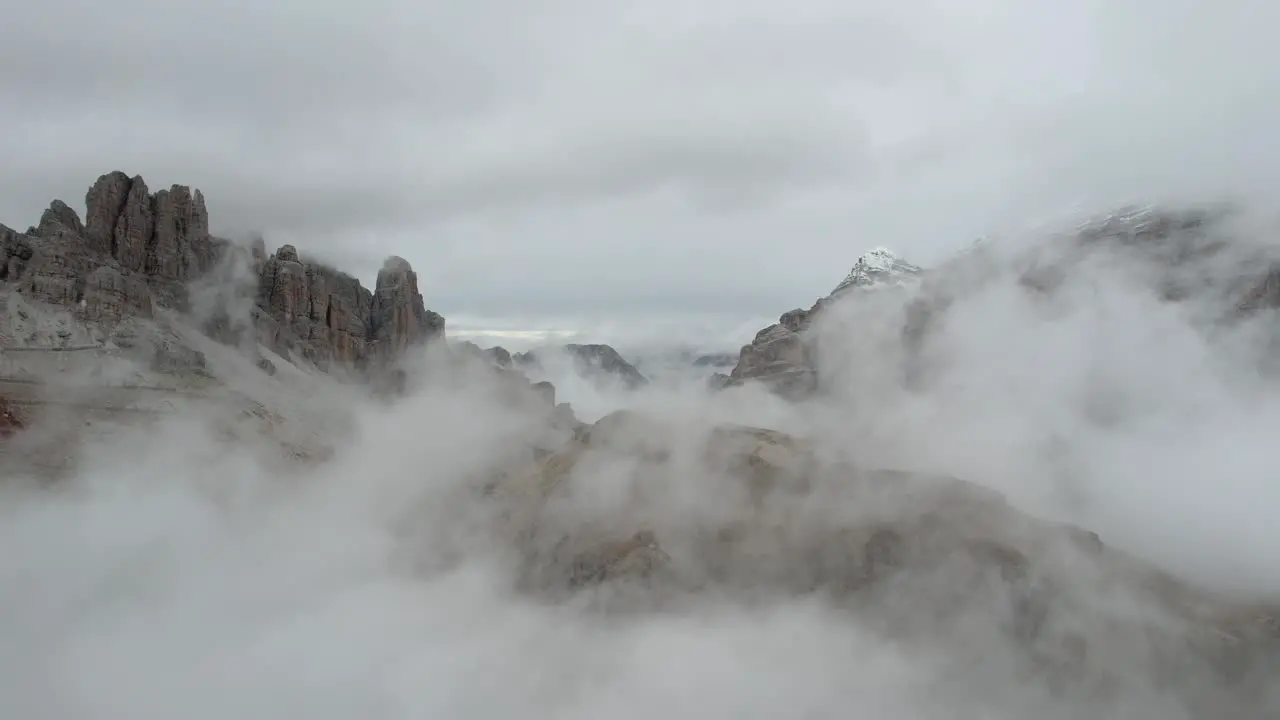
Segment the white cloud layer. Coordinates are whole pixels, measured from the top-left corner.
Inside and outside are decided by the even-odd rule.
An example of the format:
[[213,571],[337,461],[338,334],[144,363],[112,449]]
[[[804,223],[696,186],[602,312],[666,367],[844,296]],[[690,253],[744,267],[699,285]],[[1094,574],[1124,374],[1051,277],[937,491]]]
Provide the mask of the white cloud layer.
[[546,0],[534,3],[234,2],[212,5],[52,0],[13,7],[7,25],[15,30],[0,50],[0,157],[0,218],[24,227],[54,195],[76,202],[99,173],[118,167],[160,185],[179,182],[203,187],[222,231],[260,230],[369,276],[390,252],[407,256],[421,272],[430,305],[446,314],[501,316],[515,306],[551,317],[603,310],[662,316],[699,311],[770,315],[809,302],[867,248],[886,244],[916,262],[930,263],[982,232],[1078,209],[1173,195],[1249,195],[1269,204],[1279,184],[1280,63],[1271,62],[1276,6],[1261,0],[1113,0],[945,3],[934,0],[757,2],[702,0]]

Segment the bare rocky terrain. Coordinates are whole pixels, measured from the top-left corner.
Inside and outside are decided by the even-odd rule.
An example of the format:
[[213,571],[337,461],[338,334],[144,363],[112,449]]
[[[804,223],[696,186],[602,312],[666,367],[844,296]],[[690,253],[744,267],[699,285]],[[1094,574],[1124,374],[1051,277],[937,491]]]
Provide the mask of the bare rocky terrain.
[[[1022,679],[1098,706],[1153,688],[1177,701],[1190,717],[1258,719],[1280,709],[1280,610],[1269,604],[1212,593],[1119,551],[1091,531],[1032,518],[992,491],[965,480],[874,467],[834,455],[814,440],[766,428],[633,411],[615,412],[588,426],[577,421],[549,383],[532,383],[516,368],[533,360],[470,345],[445,346],[445,319],[426,308],[414,272],[402,258],[388,258],[373,289],[284,245],[268,256],[261,242],[240,245],[211,235],[203,194],[180,185],[152,193],[141,178],[115,172],[101,176],[86,193],[84,219],[59,200],[25,233],[0,225],[0,474],[54,480],[75,470],[80,442],[166,422],[195,407],[229,448],[254,448],[260,462],[298,476],[341,455],[354,421],[334,398],[393,404],[427,382],[486,387],[544,431],[515,439],[469,479],[456,502],[486,507],[475,528],[512,568],[512,586],[525,596],[555,604],[583,598],[605,615],[661,612],[693,606],[711,595],[751,603],[773,597],[818,596],[897,643],[949,652],[956,663],[980,665],[996,637]],[[902,331],[903,342],[919,348],[954,296],[979,281],[972,268],[927,272],[880,252],[861,261],[847,280],[810,309],[789,311],[745,347],[724,387],[760,382],[794,399],[821,392],[823,379],[815,329],[861,293],[923,291]],[[1153,283],[1171,297],[1199,291],[1183,268],[1191,254],[1219,252],[1203,216],[1146,215],[1124,216],[1080,232],[1052,261],[1021,268],[1029,293],[1052,293],[1054,274],[1083,267],[1089,243],[1104,240],[1143,252],[1191,237]],[[1275,269],[1255,263],[1241,286],[1222,290],[1225,306],[1240,312],[1271,311],[1280,305]],[[566,351],[640,388],[645,378],[608,346],[581,345]],[[448,546],[443,522],[405,533],[406,545]],[[614,491],[608,504],[574,502],[601,490],[607,479]],[[681,506],[676,500],[696,490],[716,503]],[[472,550],[453,547],[455,560]]]
[[[1195,717],[1247,717],[1276,702],[1274,680],[1280,668],[1280,607],[1243,604],[1204,591],[1106,545],[1094,532],[1031,518],[1010,505],[998,494],[956,478],[918,475],[830,461],[813,443],[774,430],[730,424],[702,428],[659,415],[621,411],[602,419],[534,466],[500,471],[485,489],[505,510],[499,534],[510,539],[528,591],[561,599],[585,586],[608,585],[609,593],[595,596],[606,607],[632,612],[682,609],[708,590],[764,600],[775,594],[821,596],[847,611],[875,618],[879,631],[901,643],[970,645],[979,656],[993,634],[1004,639],[1028,679],[1045,680],[1059,692],[1093,698],[1114,697],[1155,685],[1186,700]],[[617,515],[589,516],[566,509],[572,495],[589,491],[592,467],[609,466],[623,458],[632,462],[629,499]],[[715,517],[671,517],[664,496],[690,466],[703,468],[724,505]]]
[[289,456],[326,457],[345,423],[330,407],[307,407],[320,386],[362,394],[403,392],[409,369],[401,362],[409,350],[445,340],[445,318],[425,308],[413,269],[402,258],[388,257],[371,291],[350,275],[302,257],[288,244],[268,255],[261,240],[240,244],[212,235],[203,193],[180,185],[152,193],[142,178],[116,171],[101,176],[86,192],[84,221],[67,203],[57,199],[25,233],[0,224],[0,397],[5,402],[6,427],[58,427],[57,432],[41,432],[38,447],[8,439],[0,453],[7,467],[60,471],[68,468],[76,444],[67,438],[107,431],[112,423],[151,423],[192,402],[224,408],[228,427],[251,426],[277,439]]

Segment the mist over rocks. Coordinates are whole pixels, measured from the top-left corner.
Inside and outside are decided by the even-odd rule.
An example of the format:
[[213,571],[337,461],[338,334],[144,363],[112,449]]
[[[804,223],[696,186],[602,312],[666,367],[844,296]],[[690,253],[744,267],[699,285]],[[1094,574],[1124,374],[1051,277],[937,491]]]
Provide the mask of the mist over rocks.
[[[330,663],[362,705],[382,701],[383,673],[403,672],[413,693],[441,692],[431,671],[454,666],[461,646],[528,709],[560,686],[536,673],[506,644],[513,632],[567,678],[625,678],[636,652],[652,653],[662,667],[721,623],[741,623],[729,637],[774,639],[713,657],[701,667],[738,668],[743,688],[797,675],[785,706],[805,705],[809,677],[822,680],[824,706],[848,711],[873,696],[894,707],[888,717],[941,717],[960,708],[999,717],[1095,717],[1137,708],[1138,717],[1256,720],[1280,707],[1273,683],[1280,658],[1280,600],[1266,582],[1249,580],[1209,542],[1196,555],[1195,528],[1180,522],[1165,556],[1131,552],[1114,518],[1097,526],[1028,503],[1024,488],[1063,483],[1090,508],[1100,503],[1069,453],[1029,452],[1023,436],[998,444],[1024,416],[983,416],[1004,401],[988,387],[1024,378],[999,362],[1033,373],[1053,364],[1015,356],[1023,346],[1073,347],[1079,336],[1044,335],[1084,292],[1115,292],[1136,303],[1124,331],[1170,320],[1159,312],[1181,302],[1191,328],[1267,319],[1275,291],[1274,269],[1243,248],[1238,257],[1208,221],[1130,218],[1003,256],[984,244],[929,272],[876,249],[810,309],[789,311],[741,350],[732,374],[710,376],[717,390],[657,382],[608,344],[575,344],[520,353],[445,339],[443,318],[425,308],[415,272],[399,257],[387,259],[372,290],[288,245],[236,244],[208,236],[199,193],[177,193],[165,215],[141,211],[145,184],[103,176],[89,221],[54,202],[33,232],[6,232],[0,391],[0,463],[11,476],[53,478],[38,490],[2,484],[0,587],[24,588],[0,597],[19,662],[1,694],[33,707],[60,702],[67,716],[137,709],[130,690],[162,681],[252,711],[262,676],[324,694],[333,678],[290,674],[308,661]],[[1047,401],[1122,436],[1128,391],[1101,367],[1104,392],[1081,401],[1073,385]],[[192,221],[163,261],[132,270],[115,255],[175,213]],[[45,388],[15,371],[52,365],[79,384]],[[122,348],[148,352],[146,384],[113,353]],[[692,353],[676,356],[687,369],[713,370],[735,359]],[[383,669],[368,690],[351,679],[349,657]],[[1139,444],[1139,456],[1116,455],[1112,468],[1159,462],[1160,453]],[[589,389],[604,401],[581,410],[563,401]],[[52,506],[44,500],[50,488],[83,490]],[[477,651],[467,643],[489,631],[503,642]],[[934,426],[928,400],[958,415]],[[888,656],[903,664],[882,676],[873,663]],[[344,383],[347,370],[369,375],[367,384]],[[909,678],[910,692],[875,690]],[[970,403],[964,392],[975,385],[990,394]],[[88,690],[52,693],[63,680]],[[275,618],[291,629],[262,636]],[[36,542],[55,525],[61,542]],[[184,381],[158,386],[157,373]],[[1138,492],[1144,508],[1160,498]]]
[[513,366],[532,371],[544,370],[561,358],[567,359],[574,370],[581,377],[603,383],[619,383],[628,390],[637,390],[648,385],[649,379],[612,347],[606,344],[582,344],[572,343],[561,346],[536,349],[510,356]]
[[[81,446],[118,427],[149,427],[183,415],[188,404],[200,405],[227,438],[257,437],[271,462],[310,462],[329,457],[350,428],[351,410],[312,399],[317,383],[342,382],[358,397],[389,399],[406,394],[419,380],[422,353],[444,338],[445,318],[425,308],[414,270],[401,258],[389,258],[371,291],[352,276],[308,259],[290,244],[268,255],[262,237],[243,244],[211,235],[204,194],[179,184],[153,193],[142,178],[116,171],[103,175],[87,190],[84,222],[66,202],[54,200],[25,234],[0,224],[0,397],[13,417],[14,439],[0,449],[0,465],[8,472],[54,479],[78,472]],[[523,377],[511,392],[538,397]]]
[[622,351],[639,371],[652,382],[668,385],[682,383],[694,378],[701,380],[719,371],[730,371],[737,361],[739,353],[715,349],[715,345],[699,346],[677,341],[669,343],[651,342],[647,344],[635,343],[634,349],[630,348]]
[[504,369],[513,368],[514,363],[512,354],[500,345],[487,348],[482,348],[473,341],[465,340],[454,343],[454,347],[460,351],[476,358],[492,364],[496,367]]
[[[6,4],[9,32],[0,48],[0,216],[22,240],[0,249],[0,720],[505,720],[1280,720],[1280,501],[1275,438],[1280,416],[1280,63],[1272,63],[1280,4],[1248,0],[1114,3],[776,2],[722,3],[144,3],[58,0]],[[556,348],[606,343],[649,382],[637,388]],[[73,271],[43,262],[62,241],[92,261]],[[519,367],[510,355],[533,348],[541,367]]]
[[847,276],[826,296],[818,300],[808,310],[797,308],[782,314],[777,323],[760,330],[750,343],[741,348],[736,362],[728,374],[718,373],[709,380],[710,388],[719,389],[741,385],[749,381],[759,383],[784,397],[797,400],[812,396],[820,387],[811,344],[805,337],[811,325],[818,320],[824,307],[839,300],[867,292],[910,292],[917,286],[924,271],[885,248],[875,248],[857,259]]
[[510,353],[500,346],[484,348],[469,340],[451,342],[450,347],[451,364],[473,368],[481,368],[490,377],[525,392],[519,394],[524,399],[535,397],[544,406],[555,411],[557,425],[577,426],[578,422],[571,405],[567,403],[557,403],[557,389],[555,384],[548,380],[533,380],[514,362]]
[[153,319],[157,307],[192,316],[208,335],[228,344],[253,346],[258,343],[285,358],[326,369],[361,371],[394,364],[408,349],[444,336],[445,318],[425,308],[414,271],[401,257],[388,258],[371,291],[350,275],[302,257],[293,245],[284,245],[268,256],[260,237],[246,246],[210,234],[206,202],[202,192],[180,185],[152,193],[142,178],[114,171],[101,176],[86,193],[84,223],[69,205],[56,199],[42,215],[39,225],[21,233],[0,224],[1,280],[7,289],[36,301],[70,309],[87,320],[108,328],[130,318]]
[[316,262],[302,261],[294,247],[287,244],[262,261],[255,318],[259,341],[283,354],[294,352],[324,370],[332,365],[344,368],[359,369],[392,362],[409,348],[444,336],[445,318],[426,309],[417,285],[417,276],[402,258],[389,258],[370,292],[353,277]]
[[[594,597],[603,608],[674,611],[712,587],[735,593],[817,595],[848,611],[877,617],[881,632],[903,644],[962,643],[994,632],[1032,683],[1047,679],[1064,695],[1134,691],[1162,672],[1180,673],[1205,660],[1217,689],[1168,686],[1170,693],[1184,693],[1197,712],[1255,707],[1266,694],[1267,671],[1254,663],[1280,647],[1280,632],[1263,608],[1228,610],[1213,598],[1102,543],[1094,533],[1025,516],[997,494],[958,479],[864,468],[824,458],[815,444],[777,431],[729,423],[703,428],[665,415],[620,410],[579,431],[559,450],[532,467],[499,472],[485,490],[510,510],[499,533],[517,540],[519,583],[525,591],[560,600],[602,584],[612,590]],[[674,479],[691,466],[701,469],[723,503],[715,516],[659,511],[666,492],[678,492]],[[610,500],[590,513],[590,485],[608,482],[586,468],[616,464],[630,468],[621,482],[639,492]],[[1151,616],[1126,614],[1126,601],[1161,609]],[[585,506],[562,507],[563,499],[583,492]],[[1096,594],[1097,582],[1110,585],[1113,597]],[[829,513],[804,499],[821,496]]]
[[[1240,226],[1242,212],[1230,206],[1177,207],[1127,206],[1081,223],[1071,231],[1055,233],[1024,248],[984,240],[930,271],[913,265],[884,248],[874,249],[858,259],[848,276],[809,309],[794,309],[781,315],[777,323],[761,330],[741,351],[732,372],[712,379],[712,388],[727,388],[754,381],[789,399],[800,400],[822,392],[820,342],[810,328],[829,321],[830,309],[838,303],[890,303],[901,307],[901,335],[907,376],[919,375],[927,361],[928,333],[944,319],[946,309],[958,298],[975,295],[997,278],[1012,273],[1031,304],[1056,292],[1072,276],[1099,271],[1126,272],[1162,302],[1198,301],[1187,306],[1208,314],[1200,320],[1206,328],[1266,308],[1280,308],[1280,250],[1256,242],[1248,227]],[[844,327],[844,336],[857,335],[857,327]]]
[[712,353],[698,355],[692,362],[694,367],[721,368],[723,367],[730,368],[736,364],[737,356],[730,353]]

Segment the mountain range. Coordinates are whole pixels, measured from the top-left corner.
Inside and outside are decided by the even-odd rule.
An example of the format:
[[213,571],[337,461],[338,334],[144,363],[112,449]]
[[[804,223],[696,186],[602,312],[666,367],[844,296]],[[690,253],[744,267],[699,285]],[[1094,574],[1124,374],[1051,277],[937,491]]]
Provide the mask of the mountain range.
[[[609,586],[617,593],[592,596],[609,612],[659,612],[708,593],[749,602],[761,592],[822,597],[837,610],[875,619],[875,631],[911,647],[963,647],[981,632],[999,638],[1020,672],[1057,692],[1097,702],[1153,686],[1179,699],[1194,717],[1261,718],[1278,709],[1274,675],[1280,661],[1280,599],[1230,598],[1117,548],[1090,530],[1030,514],[974,479],[880,467],[835,453],[822,439],[705,414],[675,416],[637,405],[584,424],[543,374],[563,359],[577,376],[605,382],[643,399],[651,380],[608,345],[578,344],[520,354],[447,340],[445,318],[427,308],[414,270],[400,257],[387,258],[372,288],[286,244],[268,255],[261,239],[242,244],[212,235],[204,195],[181,184],[152,192],[141,177],[111,171],[86,191],[84,216],[57,199],[25,233],[0,225],[0,465],[6,476],[56,484],[83,468],[85,445],[108,443],[121,428],[154,428],[197,409],[227,449],[254,448],[256,462],[293,478],[340,464],[358,435],[357,408],[376,407],[389,414],[418,397],[443,407],[458,393],[501,406],[482,465],[459,470],[466,500],[497,509],[475,520],[512,568],[511,586],[524,595],[557,604]],[[1189,322],[1207,332],[1280,310],[1280,260],[1268,248],[1240,242],[1230,210],[1218,208],[1126,208],[1026,247],[1003,250],[984,242],[936,268],[924,270],[879,247],[857,259],[847,277],[807,309],[788,310],[731,356],[685,356],[689,367],[732,369],[686,394],[707,404],[757,401],[761,390],[801,411],[835,393],[846,368],[829,360],[870,322],[869,307],[891,332],[903,388],[927,387],[943,361],[936,344],[964,300],[1009,277],[1021,303],[1051,305],[1101,266],[1120,268],[1154,301],[1196,309]],[[617,475],[630,479],[615,496],[591,483]],[[715,495],[706,512],[661,512]],[[421,511],[440,524],[420,529],[428,535],[448,526],[448,513]],[[572,497],[593,499],[590,512],[564,505]]]

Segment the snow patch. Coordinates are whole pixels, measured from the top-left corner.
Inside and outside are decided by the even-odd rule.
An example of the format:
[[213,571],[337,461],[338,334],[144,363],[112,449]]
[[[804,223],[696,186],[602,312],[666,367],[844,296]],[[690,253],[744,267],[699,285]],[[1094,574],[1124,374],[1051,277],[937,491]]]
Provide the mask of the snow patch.
[[835,296],[855,287],[862,288],[882,286],[902,286],[914,282],[922,272],[921,268],[904,260],[887,248],[877,247],[867,252],[858,259],[847,276],[830,294]]

